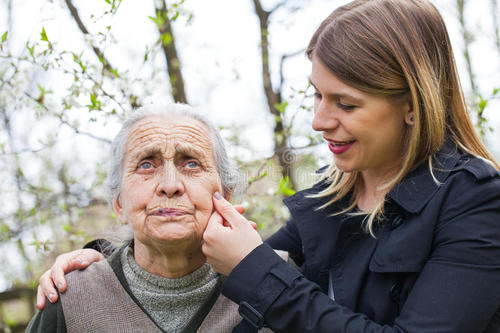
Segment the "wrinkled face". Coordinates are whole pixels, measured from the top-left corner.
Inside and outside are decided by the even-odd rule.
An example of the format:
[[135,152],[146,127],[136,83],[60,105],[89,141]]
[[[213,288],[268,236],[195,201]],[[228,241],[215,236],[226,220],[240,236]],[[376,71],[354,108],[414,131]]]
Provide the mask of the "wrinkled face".
[[221,190],[220,179],[216,168],[210,136],[204,125],[196,120],[180,116],[174,116],[168,119],[161,116],[153,116],[140,121],[133,127],[126,143],[122,171],[121,189],[120,194],[114,204],[115,211],[122,222],[131,224],[135,241],[147,245],[169,246],[195,249],[201,246],[202,235],[213,209],[212,200],[213,193]]
[[317,131],[322,131],[331,151],[333,152],[336,166],[344,172],[359,171],[375,172],[382,175],[399,167],[403,154],[403,142],[404,134],[412,112],[408,98],[386,98],[365,93],[343,83],[334,75],[329,70],[317,57],[313,55],[312,66],[311,82],[315,89],[313,129]]

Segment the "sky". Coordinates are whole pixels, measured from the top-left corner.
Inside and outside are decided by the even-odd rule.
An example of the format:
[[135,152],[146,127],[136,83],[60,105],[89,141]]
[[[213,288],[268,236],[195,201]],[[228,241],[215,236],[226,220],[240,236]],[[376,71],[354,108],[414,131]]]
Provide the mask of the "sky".
[[[188,100],[219,126],[237,126],[245,143],[238,147],[231,147],[230,153],[242,159],[263,158],[272,155],[271,118],[267,111],[261,81],[258,19],[254,13],[251,0],[186,0],[183,8],[185,12],[174,25],[176,40],[186,84]],[[168,101],[170,97],[166,77],[161,73],[152,73],[152,68],[142,65],[145,47],[154,44],[157,38],[156,28],[148,16],[154,15],[153,1],[123,0],[117,15],[110,20],[106,18],[97,19],[91,15],[107,7],[105,0],[73,0],[90,32],[97,32],[107,25],[111,26],[111,40],[104,49],[107,58],[119,69],[127,72],[130,77],[144,78],[153,77],[146,87],[154,92],[144,102]],[[12,0],[13,16],[9,33],[9,49],[16,54],[24,53],[26,41],[39,39],[42,27],[59,50],[85,51],[84,56],[92,57],[82,36],[61,0]],[[316,0],[312,1],[289,0],[289,4],[302,5],[298,11],[278,10],[271,18],[269,39],[272,47],[270,62],[276,84],[279,60],[283,54],[291,54],[304,49],[310,37],[326,14],[347,1]],[[493,45],[490,0],[473,0],[466,9],[469,27],[476,37],[473,43],[471,56],[480,90],[487,98],[495,87],[500,87],[500,55]],[[96,171],[94,162],[104,160],[107,147],[100,142],[74,133],[69,128],[61,127],[58,134],[59,143],[52,157],[53,161],[84,158],[89,161],[88,166],[72,165],[73,175],[90,184]],[[467,94],[470,90],[461,53],[463,46],[452,0],[433,0],[441,12],[448,26],[464,88]],[[310,64],[304,55],[300,54],[289,59],[284,65],[285,83],[285,97],[307,86]],[[32,112],[20,109],[16,124],[20,135],[29,136],[30,145],[36,148],[38,140],[43,140],[55,126],[54,121],[30,119]],[[489,134],[486,140],[490,149],[500,159],[500,102],[498,98],[488,104],[486,115],[494,132]],[[88,122],[76,113],[71,116],[82,124],[82,130],[110,139],[119,131],[119,122]],[[62,75],[46,75],[42,73],[36,76],[30,84],[35,88],[37,83],[42,83],[54,91],[53,100],[57,101],[58,94],[70,81]],[[311,113],[299,112],[298,100],[292,100],[290,104],[291,114],[298,113],[295,123],[299,132],[310,133]],[[0,34],[8,29],[9,23],[6,8],[7,0],[0,0]],[[315,148],[320,165],[327,163],[331,156],[325,144]],[[27,169],[28,176],[36,177],[42,170],[35,165]],[[15,267],[16,255],[3,259]],[[266,8],[271,8],[277,1],[261,1]],[[153,60],[159,67],[165,59],[160,55]],[[0,291],[7,284],[0,279]],[[187,17],[191,12],[193,19],[187,23]],[[230,131],[223,131],[223,135],[229,135]]]
[[[272,137],[269,129],[270,117],[266,109],[261,82],[258,21],[250,0],[187,0],[184,5],[185,11],[193,14],[193,20],[188,24],[182,15],[174,26],[189,102],[199,107],[218,125],[238,125],[243,127],[243,136],[250,138],[252,155],[256,150],[259,156],[268,156],[272,148]],[[104,20],[92,23],[91,15],[105,2],[101,0],[87,1],[74,1],[90,31],[96,32],[104,26],[109,24],[116,43],[108,43],[105,52],[115,67],[128,70],[131,76],[146,76],[150,70],[141,64],[145,47],[153,44],[157,37],[154,25],[148,18],[154,11],[151,1],[123,1],[118,13],[112,21]],[[14,7],[14,26],[13,37],[17,42],[14,49],[23,49],[25,40],[38,37],[43,25],[50,39],[56,40],[60,49],[79,50],[87,49],[80,34],[65,8],[56,0],[51,3],[46,0],[16,0]],[[337,6],[348,1],[317,1],[290,1],[291,3],[306,4],[300,11],[290,13],[287,9],[279,10],[272,16],[270,28],[271,58],[271,68],[276,75],[280,56],[304,49],[310,37],[324,16]],[[498,75],[491,74],[500,72],[500,57],[493,47],[489,0],[475,0],[466,8],[468,23],[476,38],[472,45],[472,59],[480,89],[486,97],[498,84]],[[452,0],[434,0],[449,28],[465,91],[469,90],[463,59],[460,53],[462,46]],[[292,94],[290,87],[298,89],[305,87],[310,69],[310,62],[301,54],[285,62],[284,71],[286,79],[285,96]],[[163,89],[156,89],[148,101],[169,100],[168,86],[158,74],[155,79]],[[500,129],[500,117],[496,111],[499,102],[487,108],[486,113],[492,127]],[[98,124],[90,124],[88,129],[93,133],[109,137],[114,135],[108,128],[99,128]],[[500,154],[500,144],[490,136],[487,141],[491,149]],[[303,119],[305,132],[309,130],[311,114]],[[269,8],[277,1],[262,1]],[[159,65],[164,60],[161,56],[155,59]]]

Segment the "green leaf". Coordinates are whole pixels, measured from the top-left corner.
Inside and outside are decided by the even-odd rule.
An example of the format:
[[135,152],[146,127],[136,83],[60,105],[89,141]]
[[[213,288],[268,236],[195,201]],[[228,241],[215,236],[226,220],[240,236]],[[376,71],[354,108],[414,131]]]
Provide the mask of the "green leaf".
[[[102,105],[101,101],[98,100],[97,97],[93,92],[91,95],[90,93],[90,98],[91,104],[87,105],[86,105],[89,109],[89,111],[96,110],[100,110]],[[89,120],[92,121],[92,118]]]
[[46,41],[49,42],[46,32],[44,28],[45,27],[42,27],[41,38],[42,41]]
[[0,230],[2,234],[6,235],[6,236],[10,234],[10,229],[6,224],[2,224],[4,225],[1,225]]
[[171,43],[172,41],[172,37],[170,33],[163,33],[165,34],[161,34],[160,36],[161,42],[162,40],[163,45],[167,45]]
[[274,105],[275,109],[281,113],[284,113],[286,109],[287,105],[288,107],[288,103],[289,102],[285,101],[281,104],[277,103]]
[[162,27],[164,23],[164,21],[163,16],[162,18],[159,12],[158,12],[156,17],[149,16],[150,19],[156,24],[158,28]]
[[33,216],[35,215],[37,211],[36,207],[32,207],[34,208],[31,208],[29,212],[29,216]]
[[295,194],[295,190],[293,190],[290,186],[290,181],[288,176],[284,177],[282,177],[279,187],[277,191],[278,194],[282,194],[285,196],[290,196],[294,194]]
[[489,100],[485,100],[481,98],[481,99],[478,105],[479,105],[480,110],[484,110],[487,105],[488,101]]
[[35,44],[31,47],[30,48],[29,43],[26,43],[26,47],[29,51],[31,56],[34,57],[34,54]]
[[4,43],[7,39],[8,31],[5,31],[1,38],[1,43]]
[[286,196],[291,196],[295,194],[295,191],[293,189],[289,188],[285,188],[283,191],[283,194]]
[[176,21],[180,14],[180,13],[178,10],[171,19],[171,21]]
[[115,68],[111,68],[110,70],[113,75],[117,78],[121,77],[120,76],[118,73],[117,69]]

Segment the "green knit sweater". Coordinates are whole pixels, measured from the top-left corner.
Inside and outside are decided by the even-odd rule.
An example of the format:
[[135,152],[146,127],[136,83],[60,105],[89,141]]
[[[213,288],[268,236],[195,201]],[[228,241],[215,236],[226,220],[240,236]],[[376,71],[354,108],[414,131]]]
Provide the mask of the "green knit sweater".
[[155,322],[164,330],[168,332],[181,332],[190,320],[206,300],[214,291],[217,286],[218,278],[218,274],[206,263],[196,270],[189,274],[180,278],[171,279],[151,274],[140,267],[134,259],[133,250],[130,246],[127,251],[123,251],[121,257],[121,261],[125,277],[130,288],[133,294]]

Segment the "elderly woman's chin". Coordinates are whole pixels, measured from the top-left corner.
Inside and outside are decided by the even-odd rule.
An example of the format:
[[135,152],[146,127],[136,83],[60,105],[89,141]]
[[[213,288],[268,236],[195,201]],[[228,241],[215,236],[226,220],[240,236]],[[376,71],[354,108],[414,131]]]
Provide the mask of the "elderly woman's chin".
[[186,216],[171,217],[157,216],[149,216],[143,224],[144,228],[136,228],[134,224],[134,234],[139,241],[146,244],[151,241],[158,242],[165,247],[177,247],[182,244],[189,247],[197,247],[201,246],[202,235],[208,221],[208,219],[204,221],[198,221],[193,218],[193,216]]

